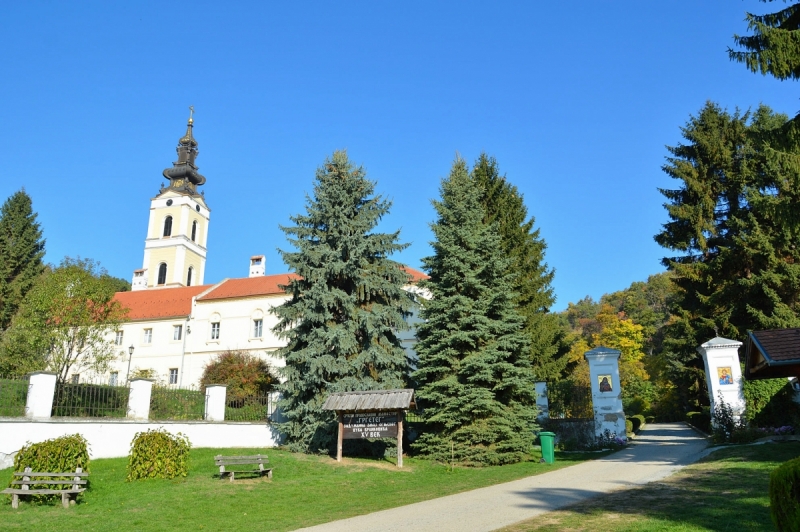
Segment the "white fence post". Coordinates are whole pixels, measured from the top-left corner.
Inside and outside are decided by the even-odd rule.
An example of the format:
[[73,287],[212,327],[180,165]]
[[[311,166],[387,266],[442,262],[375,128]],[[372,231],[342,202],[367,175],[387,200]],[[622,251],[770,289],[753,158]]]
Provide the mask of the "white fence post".
[[207,385],[206,390],[205,421],[225,421],[226,399],[226,385]]
[[703,357],[711,409],[712,421],[714,412],[721,396],[724,402],[728,404],[737,420],[743,415],[745,408],[745,402],[743,392],[743,383],[738,353],[739,348],[742,342],[719,337],[715,337],[696,349]]
[[131,419],[141,420],[145,420],[149,419],[150,404],[153,380],[142,378],[135,378],[130,381],[130,392],[129,396],[127,417]]
[[56,373],[48,372],[35,372],[30,374],[29,381],[29,386],[26,403],[25,417],[31,419],[47,419],[51,417],[57,377]]
[[627,439],[626,418],[623,411],[618,361],[620,356],[620,351],[600,346],[583,354],[589,365],[593,407],[595,418],[595,432],[598,437],[603,436],[606,430],[622,439]]
[[546,382],[541,382],[535,382],[536,402],[538,410],[537,418],[540,420],[549,419],[549,405],[547,393],[547,386]]

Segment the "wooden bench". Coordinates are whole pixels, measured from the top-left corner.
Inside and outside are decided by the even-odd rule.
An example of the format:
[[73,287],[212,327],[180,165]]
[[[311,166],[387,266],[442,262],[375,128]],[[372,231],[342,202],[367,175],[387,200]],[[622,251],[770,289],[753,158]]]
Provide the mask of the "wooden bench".
[[[79,466],[74,472],[53,473],[49,472],[32,472],[29,466],[22,472],[14,472],[12,476],[22,478],[12,478],[11,484],[16,484],[22,486],[18,488],[7,488],[0,493],[12,495],[12,508],[18,508],[20,495],[43,495],[60,494],[62,498],[62,504],[64,508],[68,507],[71,499],[86,489],[87,479],[89,472],[83,472]],[[57,486],[59,485],[69,485],[70,487],[62,489],[42,488],[31,489],[32,486]]]
[[[272,478],[272,468],[265,469],[263,465],[268,463],[268,459],[266,455],[257,454],[259,455],[241,456],[225,456],[219,455],[215,456],[215,463],[219,468],[221,478],[228,474],[232,483],[236,473],[247,473],[258,474],[260,477],[266,474],[268,478]],[[229,466],[246,466],[249,465],[257,466],[257,468],[247,469],[225,470]]]

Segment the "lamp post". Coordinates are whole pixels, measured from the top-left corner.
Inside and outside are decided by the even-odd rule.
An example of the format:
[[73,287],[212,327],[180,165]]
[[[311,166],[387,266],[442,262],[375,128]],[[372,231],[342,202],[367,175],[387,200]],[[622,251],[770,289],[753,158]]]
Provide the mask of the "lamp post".
[[127,373],[126,378],[126,383],[129,383],[129,378],[131,361],[134,350],[134,346],[132,345],[128,348],[129,354],[129,360]]

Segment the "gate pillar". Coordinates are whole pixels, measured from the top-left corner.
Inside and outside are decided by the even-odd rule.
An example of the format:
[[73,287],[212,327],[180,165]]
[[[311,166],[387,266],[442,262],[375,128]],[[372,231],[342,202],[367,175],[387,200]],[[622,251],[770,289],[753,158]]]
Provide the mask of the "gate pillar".
[[718,337],[714,337],[696,349],[702,355],[704,363],[711,410],[712,420],[715,409],[721,395],[724,402],[730,406],[735,418],[739,419],[744,412],[745,406],[741,368],[737,351],[743,342]]
[[583,354],[589,365],[593,407],[595,422],[595,432],[598,437],[603,436],[606,430],[620,438],[627,439],[625,418],[622,402],[618,360],[619,362],[620,351],[600,346]]

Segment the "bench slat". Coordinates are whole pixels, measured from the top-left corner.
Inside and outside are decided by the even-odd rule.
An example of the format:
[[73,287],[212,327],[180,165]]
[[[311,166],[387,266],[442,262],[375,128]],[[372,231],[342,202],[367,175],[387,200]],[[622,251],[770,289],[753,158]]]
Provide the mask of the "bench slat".
[[75,493],[80,493],[86,490],[85,488],[59,490],[49,489],[21,489],[5,488],[1,493],[8,494],[29,495],[52,494]]
[[245,459],[260,458],[265,458],[268,456],[265,454],[253,454],[241,456],[234,456],[232,455],[230,456],[219,454],[218,455],[213,458],[215,458],[219,460],[221,458],[241,458]]
[[219,460],[214,462],[218,465],[237,464],[264,464],[268,463],[268,460]]
[[90,473],[86,472],[77,472],[55,473],[31,472],[14,472],[12,476],[29,476],[52,477],[88,477]]
[[58,485],[62,484],[81,485],[81,484],[85,485],[89,481],[83,480],[20,480],[12,479],[11,482],[13,484],[28,485]]

